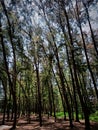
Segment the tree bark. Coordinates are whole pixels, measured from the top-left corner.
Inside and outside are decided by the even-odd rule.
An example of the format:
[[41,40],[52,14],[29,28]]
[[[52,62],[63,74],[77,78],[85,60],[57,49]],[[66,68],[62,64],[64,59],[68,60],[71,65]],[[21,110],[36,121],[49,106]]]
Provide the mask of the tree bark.
[[[84,112],[84,115],[86,117],[86,116],[89,117],[89,115],[87,112],[88,115],[85,115],[86,114],[86,110],[88,110],[87,106],[86,105],[83,100],[83,98],[81,94],[80,88],[77,76],[76,68],[75,61],[74,52],[73,47],[74,49],[73,44],[73,39],[72,38],[70,25],[68,15],[65,8],[64,4],[64,0],[62,0],[62,8],[63,8],[67,23],[68,32],[71,46],[71,52],[73,67],[74,76],[76,84],[76,85],[80,100],[83,112]],[[86,126],[85,127],[91,128],[90,127],[90,124],[90,123],[87,124],[86,122],[90,122],[88,120],[89,118],[85,118],[85,123]],[[86,125],[89,125],[89,126],[88,126]],[[88,128],[88,130],[89,130],[89,129]]]
[[[14,120],[12,129],[15,129],[16,128],[17,118],[17,105],[16,90],[16,62],[15,49],[12,38],[12,34],[10,21],[8,15],[4,1],[1,1],[1,4],[3,8],[4,12],[6,16],[9,28],[8,31],[9,35],[12,48],[13,52],[13,81],[11,81],[11,78],[9,73],[9,69],[7,63],[6,57],[5,48],[3,40],[3,38],[2,33],[1,35],[2,43],[1,41],[2,45],[4,58],[6,69],[9,81],[9,86],[11,87],[11,91],[13,98],[14,112]],[[2,27],[1,24],[0,22],[0,27]],[[2,32],[2,31],[0,28],[1,31],[0,32]]]
[[79,16],[79,15],[78,11],[79,13],[78,9],[78,5],[77,0],[76,1],[76,6],[78,19],[79,25],[80,30],[82,38],[84,50],[86,58],[88,68],[92,78],[93,83],[95,90],[97,98],[98,100],[98,92],[96,84],[92,70],[89,62],[88,54],[87,53],[85,40],[83,34],[82,28]]

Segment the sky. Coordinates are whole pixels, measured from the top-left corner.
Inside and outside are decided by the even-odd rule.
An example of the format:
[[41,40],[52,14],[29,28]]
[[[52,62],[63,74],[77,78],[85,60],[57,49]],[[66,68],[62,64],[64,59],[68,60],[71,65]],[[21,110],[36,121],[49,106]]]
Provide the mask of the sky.
[[[92,7],[91,8],[90,6],[89,13],[91,19],[90,19],[93,30],[98,29],[98,4],[97,2],[96,6]],[[85,23],[83,30],[87,32],[91,31],[89,29],[89,27],[88,22],[86,25]]]

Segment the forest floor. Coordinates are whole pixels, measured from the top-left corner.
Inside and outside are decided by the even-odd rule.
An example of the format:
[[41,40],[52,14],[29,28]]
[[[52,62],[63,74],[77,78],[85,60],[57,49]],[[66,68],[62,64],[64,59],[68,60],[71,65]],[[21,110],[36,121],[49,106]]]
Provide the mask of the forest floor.
[[[85,129],[84,122],[84,120],[80,120],[80,122],[73,122],[74,126],[73,129],[70,128],[69,126],[69,122],[68,120],[64,121],[63,119],[57,119],[56,123],[55,121],[54,123],[54,119],[55,118],[51,117],[48,119],[45,115],[43,118],[43,125],[41,128],[39,125],[38,118],[35,116],[31,116],[31,122],[29,125],[26,118],[24,117],[20,118],[18,121],[16,130],[83,130]],[[9,130],[10,127],[11,129],[12,123],[13,122],[8,122],[6,121],[5,125],[1,125],[2,117],[1,115],[0,118],[0,130]],[[98,130],[98,122],[90,122],[91,126],[91,130]]]

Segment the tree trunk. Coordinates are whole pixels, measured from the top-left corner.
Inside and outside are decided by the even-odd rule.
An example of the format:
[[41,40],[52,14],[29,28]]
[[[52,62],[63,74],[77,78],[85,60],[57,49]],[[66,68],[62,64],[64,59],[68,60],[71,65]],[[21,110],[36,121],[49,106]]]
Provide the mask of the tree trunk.
[[7,83],[6,78],[4,82],[3,80],[2,83],[4,91],[4,103],[3,112],[3,116],[2,125],[6,124],[5,123],[5,117],[7,105]]
[[92,128],[90,128],[89,115],[88,110],[85,110],[84,114],[85,122],[85,130],[90,130]]
[[54,100],[53,88],[52,83],[50,84],[52,97],[53,105],[53,109],[55,121],[56,123],[56,109],[55,105]]
[[64,75],[60,65],[58,54],[58,51],[55,43],[54,41],[55,47],[55,54],[56,58],[59,71],[59,76],[62,88],[63,92],[64,99],[66,103],[67,107],[68,115],[69,115],[70,125],[71,129],[73,126],[71,113],[71,109],[68,99],[67,93],[65,88],[64,79]]
[[[78,108],[76,96],[76,88],[74,78],[72,69],[70,61],[68,48],[66,44],[67,41],[68,43],[67,38],[67,37],[64,26],[63,26],[61,18],[60,13],[59,13],[60,24],[62,31],[64,35],[65,43],[67,55],[67,59],[70,71],[71,75],[72,83],[74,96],[74,103],[76,116],[76,121],[79,122],[79,115],[78,117],[79,113],[78,115],[79,111],[78,113]],[[59,11],[60,12],[60,8]]]
[[54,75],[56,81],[59,91],[61,97],[62,103],[64,114],[64,120],[66,120],[66,110],[64,98],[62,93],[61,90],[59,83],[54,72],[53,68],[52,67],[52,71]]
[[[62,0],[62,8],[64,9],[64,13],[66,18],[68,31],[69,36],[70,40],[71,48],[71,52],[73,67],[74,76],[75,80],[77,89],[79,96],[82,107],[82,109],[84,113],[85,114],[86,109],[88,109],[86,105],[83,100],[83,98],[81,94],[79,83],[78,81],[76,69],[75,60],[73,46],[73,41],[71,33],[70,25],[68,15],[65,8],[64,4],[64,0]],[[87,117],[89,117],[89,114],[87,113]],[[87,119],[84,120],[86,121],[87,120],[88,123],[88,120]],[[84,126],[87,127],[91,127],[89,126]],[[89,124],[90,126],[90,123]],[[85,115],[85,116],[86,116],[86,115]]]
[[48,94],[49,104],[49,108],[48,112],[49,110],[48,115],[48,119],[50,115],[51,117],[52,115],[52,101],[51,97],[50,86],[48,84]]
[[94,46],[97,56],[98,59],[98,52],[96,43],[93,31],[90,20],[89,15],[88,9],[86,4],[82,1],[85,8],[86,14],[87,14],[87,18],[90,30],[92,39]]
[[86,58],[88,68],[92,78],[93,83],[95,90],[97,98],[98,100],[98,92],[96,84],[92,70],[90,65],[88,56],[86,48],[85,40],[83,34],[82,28],[79,16],[79,15],[78,11],[79,13],[78,9],[78,5],[77,0],[76,1],[76,6],[78,19],[79,25],[80,30],[82,38],[84,50]]
[[[36,77],[37,77],[38,102],[39,104],[38,104],[38,111],[39,111],[39,121],[40,121],[40,126],[42,126],[42,115],[41,115],[41,112],[42,112],[42,106],[41,107],[40,78],[39,78],[39,70],[35,60],[35,67],[36,67]],[[35,59],[36,60],[36,59]]]
[[[3,8],[4,12],[6,16],[9,28],[8,31],[10,39],[11,46],[12,46],[13,60],[13,76],[12,77],[13,81],[11,81],[11,76],[10,78],[9,70],[6,57],[5,48],[3,40],[3,37],[1,33],[1,40],[3,52],[4,59],[6,68],[6,70],[8,77],[9,81],[9,85],[13,99],[14,111],[15,112],[14,117],[14,121],[12,129],[15,129],[16,127],[17,113],[17,105],[16,90],[16,60],[15,49],[12,38],[12,34],[10,21],[8,15],[4,1],[1,1],[1,4]],[[0,23],[0,28],[2,27],[1,24],[1,20]],[[0,33],[1,31],[2,33],[2,29],[0,29]]]

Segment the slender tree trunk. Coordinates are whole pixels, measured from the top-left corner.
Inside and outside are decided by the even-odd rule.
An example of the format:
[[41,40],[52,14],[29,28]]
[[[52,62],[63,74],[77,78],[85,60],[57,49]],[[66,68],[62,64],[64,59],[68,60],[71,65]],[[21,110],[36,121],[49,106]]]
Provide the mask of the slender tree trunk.
[[79,96],[82,107],[83,113],[84,111],[85,121],[85,127],[87,128],[88,126],[88,130],[90,130],[90,127],[89,118],[86,118],[90,116],[89,115],[87,111],[88,109],[86,105],[83,100],[83,98],[81,94],[79,83],[78,81],[76,69],[75,60],[73,46],[73,41],[72,37],[71,32],[69,21],[68,15],[65,8],[64,3],[64,1],[62,0],[62,6],[64,10],[64,13],[66,18],[68,31],[69,36],[70,40],[71,48],[71,52],[73,67],[74,75],[77,89]]
[[53,68],[52,67],[52,71],[54,75],[56,81],[59,91],[61,98],[63,108],[64,114],[64,120],[66,120],[66,110],[64,98],[62,93],[61,90],[59,83],[54,72]]
[[[39,121],[40,121],[40,126],[42,126],[42,115],[41,115],[41,112],[42,112],[42,105],[41,105],[41,93],[40,93],[40,78],[39,78],[39,70],[35,60],[35,67],[36,67],[36,77],[37,77],[38,101],[40,103],[38,104],[38,111],[39,111]],[[36,59],[35,59],[36,60]]]
[[79,16],[79,15],[78,11],[79,13],[78,9],[78,5],[77,0],[76,1],[76,6],[78,19],[79,25],[80,30],[82,38],[84,50],[86,58],[88,68],[92,78],[93,83],[95,90],[97,98],[98,100],[98,92],[96,84],[92,70],[90,65],[88,56],[86,48],[85,40],[83,34],[82,28]]
[[73,88],[74,97],[75,111],[76,117],[76,121],[79,122],[79,116],[77,115],[79,115],[77,102],[76,95],[76,88],[74,78],[73,73],[70,62],[68,50],[67,46],[66,45],[66,50],[67,54],[68,62],[70,70],[72,82]]
[[55,54],[57,61],[57,63],[59,71],[59,76],[62,88],[63,92],[63,95],[66,102],[68,113],[69,115],[70,125],[71,129],[73,126],[71,113],[71,109],[68,98],[67,93],[65,88],[64,79],[64,75],[60,65],[58,54],[58,51],[55,43],[54,42],[55,46]]
[[83,4],[84,5],[87,16],[87,18],[90,30],[92,39],[94,46],[97,56],[98,58],[98,51],[95,39],[93,31],[90,20],[89,15],[88,9],[87,6],[83,1],[84,0],[82,0]]
[[49,57],[49,72],[48,72],[50,76],[49,84],[51,89],[52,101],[53,105],[53,109],[55,121],[56,123],[56,109],[54,100],[55,100],[53,91],[53,87],[51,79],[52,75],[51,76],[52,68],[52,58]]
[[[53,46],[55,55],[57,62],[57,64],[59,72],[59,76],[62,88],[64,97],[64,99],[66,102],[68,113],[69,115],[70,125],[71,129],[73,126],[71,114],[71,110],[70,105],[68,99],[68,98],[65,87],[64,80],[64,76],[63,78],[64,75],[60,65],[59,59],[57,45],[56,47],[55,39],[49,24],[46,18],[45,16],[45,18],[46,22],[50,31],[53,41],[54,48]],[[44,15],[45,13],[43,9]],[[50,44],[51,44],[51,43],[49,40]]]
[[56,109],[54,99],[53,88],[52,84],[50,84],[52,97],[53,105],[53,109],[55,121],[56,123]]
[[14,114],[14,105],[12,105],[11,114],[11,120],[13,120]]
[[9,95],[7,105],[7,121],[9,121],[10,117],[10,108],[11,96],[11,92],[9,92]]
[[90,130],[91,129],[90,126],[89,115],[88,110],[86,110],[84,111],[85,123],[85,130]]
[[48,84],[48,94],[49,104],[49,108],[48,112],[49,110],[48,115],[48,119],[50,115],[51,117],[52,115],[52,101],[51,97],[50,86]]
[[7,82],[5,78],[5,81],[2,81],[3,86],[4,90],[4,103],[3,112],[3,116],[2,125],[6,124],[5,123],[5,118],[7,105]]
[[[65,43],[67,56],[67,59],[70,71],[71,75],[72,83],[74,95],[74,103],[76,116],[76,121],[79,122],[79,116],[77,115],[79,115],[77,102],[76,95],[76,88],[74,78],[72,69],[70,61],[68,48],[66,44],[66,42]],[[60,24],[62,31],[63,32],[65,41],[70,42],[68,41],[67,41],[67,37],[64,26],[63,26],[60,14],[60,7],[59,10],[59,16]]]
[[[7,19],[8,24],[9,28],[8,31],[9,35],[12,48],[13,54],[13,73],[14,71],[13,76],[13,83],[11,80],[8,70],[8,66],[6,65],[7,72],[9,80],[9,85],[10,83],[13,98],[14,112],[14,118],[13,127],[10,129],[15,129],[16,128],[17,118],[17,105],[16,90],[16,61],[15,48],[13,43],[12,34],[10,21],[8,15],[4,1],[1,1],[2,6]],[[6,53],[4,57],[5,59],[6,61]],[[2,46],[3,48],[4,50],[4,45]],[[5,60],[6,64],[7,64],[7,63]]]

